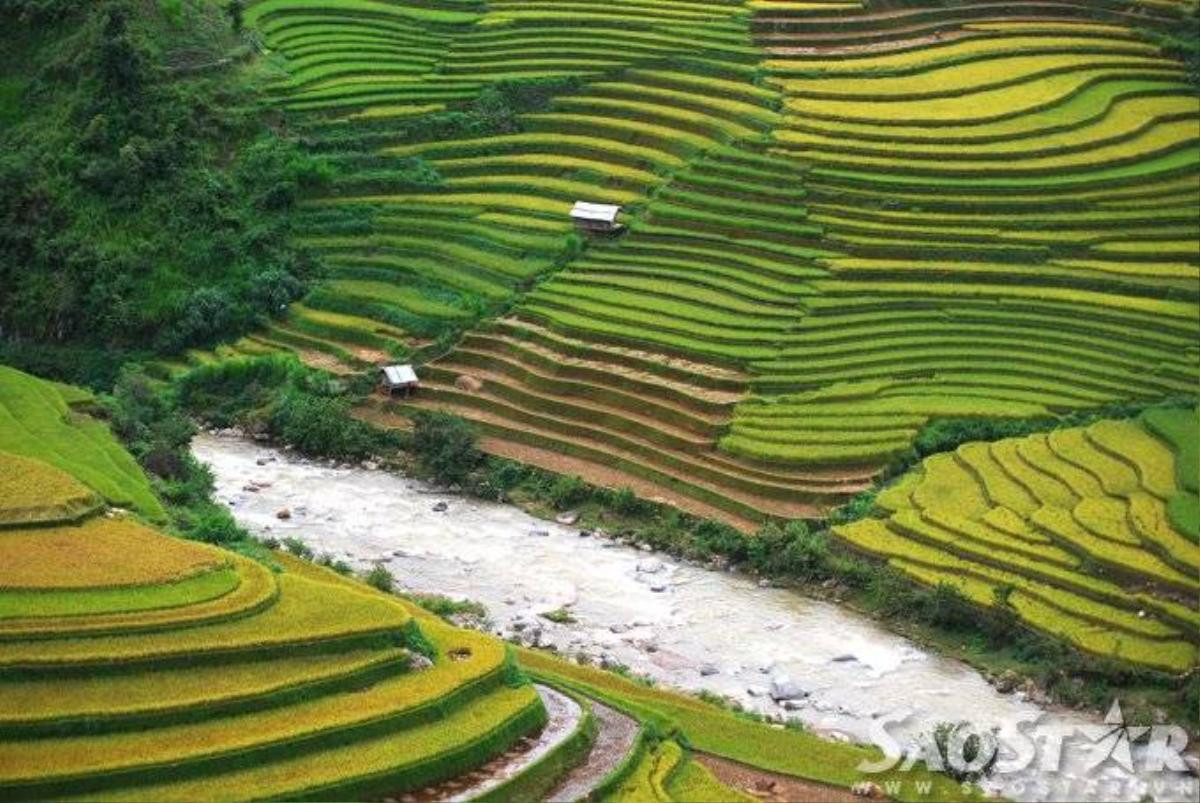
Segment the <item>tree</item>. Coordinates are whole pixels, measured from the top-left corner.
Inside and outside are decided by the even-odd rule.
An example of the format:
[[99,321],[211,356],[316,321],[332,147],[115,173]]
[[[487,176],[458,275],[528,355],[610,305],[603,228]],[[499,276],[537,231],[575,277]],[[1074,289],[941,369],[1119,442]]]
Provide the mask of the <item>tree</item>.
[[482,455],[477,446],[475,433],[463,419],[441,411],[422,412],[415,417],[412,448],[422,468],[430,474],[436,483],[447,485],[464,483],[472,471],[481,463]]
[[232,29],[236,33],[242,32],[244,21],[244,4],[243,0],[229,0],[226,6],[226,12],[229,17]]

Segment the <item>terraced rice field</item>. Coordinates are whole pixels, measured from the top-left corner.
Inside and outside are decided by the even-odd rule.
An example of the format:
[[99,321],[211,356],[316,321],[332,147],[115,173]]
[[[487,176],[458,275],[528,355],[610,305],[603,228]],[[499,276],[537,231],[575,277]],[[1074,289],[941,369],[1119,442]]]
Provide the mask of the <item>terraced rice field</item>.
[[[435,653],[433,666],[418,671],[412,664],[414,649],[423,643],[413,614],[405,605],[323,570],[283,557],[284,573],[276,575],[249,560],[234,562],[234,587],[267,585],[268,594],[248,601],[229,588],[210,602],[201,595],[162,597],[171,584],[106,587],[102,577],[69,592],[86,597],[123,599],[131,603],[99,633],[91,634],[87,625],[106,611],[38,606],[35,627],[13,628],[29,619],[0,619],[0,799],[212,800],[372,794],[415,788],[470,769],[544,721],[544,710],[529,686],[507,684],[509,660],[502,644],[425,619],[418,628]],[[151,533],[160,543],[145,543],[137,553],[157,558],[191,550],[198,561],[212,560],[214,550]],[[6,551],[51,548],[64,557],[71,553],[56,543],[44,548],[27,543],[53,531],[36,529],[6,534]],[[131,564],[125,541],[92,531],[95,551],[119,550]],[[0,615],[12,608],[10,584],[13,563],[6,561],[0,587]],[[189,621],[189,610],[215,604],[221,608],[203,621]],[[146,580],[172,568],[148,565]],[[154,627],[140,630],[143,616],[154,621]]]
[[1131,421],[1102,421],[1089,426],[994,442],[965,444],[952,453],[935,455],[878,497],[888,517],[865,519],[833,530],[853,547],[883,558],[904,573],[926,584],[949,583],[982,606],[1007,605],[1025,624],[1065,639],[1086,651],[1174,672],[1184,672],[1196,665],[1200,643],[1200,619],[1196,611],[1200,546],[1193,531],[1173,526],[1167,507],[1181,494],[1191,494],[1174,468],[1193,459],[1171,451],[1183,442],[1195,446],[1199,424],[1192,410],[1157,410],[1147,417],[1180,437],[1174,442],[1154,436],[1150,427]]
[[[96,507],[79,485],[83,483],[111,505],[129,508],[155,521],[165,520],[165,513],[150,489],[147,478],[132,457],[115,440],[106,425],[75,410],[62,387],[0,365],[0,452],[7,453],[5,465],[21,471],[17,476],[3,474],[4,499],[14,499],[0,519],[1,527],[8,516],[14,521],[27,517],[46,522],[71,519]],[[47,482],[45,494],[35,488],[35,482]],[[30,506],[47,508],[43,510],[29,510]]]
[[[1182,5],[1027,1],[939,4],[618,2],[613,4],[491,2],[367,3],[265,0],[247,13],[281,70],[272,104],[342,171],[329,194],[306,202],[302,231],[332,267],[333,278],[277,327],[232,347],[234,353],[286,347],[321,366],[348,372],[401,354],[437,355],[428,338],[449,328],[468,332],[455,349],[426,366],[415,406],[447,408],[478,423],[490,451],[650,496],[749,530],[766,517],[816,516],[865,488],[932,417],[1024,417],[1195,391],[1200,363],[1200,252],[1196,251],[1200,107],[1182,69],[1142,32],[1176,25]],[[579,238],[566,215],[574,199],[622,204],[629,231],[618,238]],[[501,122],[454,128],[446,114],[471,113],[498,91],[514,112]],[[378,401],[361,414],[383,426],[403,426],[408,408]],[[437,175],[432,185],[406,179],[416,158]]]
[[1200,106],[1182,71],[1138,31],[1173,13],[1168,5],[1134,11],[1119,3],[969,3],[947,6],[861,7],[793,12],[764,3],[755,20],[756,40],[766,49],[766,63],[786,97],[784,123],[775,131],[773,151],[807,163],[810,220],[821,225],[834,256],[818,260],[829,272],[793,340],[758,368],[762,397],[743,405],[724,446],[735,451],[803,461],[827,431],[811,422],[837,416],[831,428],[857,431],[856,454],[876,463],[905,446],[922,423],[938,415],[1026,416],[1132,398],[1195,393],[1200,260],[1196,251]]
[[[506,646],[486,636],[461,631],[355,581],[281,555],[279,571],[212,546],[172,538],[102,504],[85,482],[110,495],[148,490],[144,477],[123,470],[132,463],[99,422],[66,409],[50,384],[7,370],[3,373],[0,444],[40,449],[40,454],[66,468],[0,451],[0,466],[16,470],[0,486],[0,711],[0,800],[204,800],[360,796],[404,792],[471,770],[544,723],[546,714],[538,695],[515,675]],[[29,481],[53,494],[31,496]],[[433,659],[426,667],[416,662],[418,653]]]

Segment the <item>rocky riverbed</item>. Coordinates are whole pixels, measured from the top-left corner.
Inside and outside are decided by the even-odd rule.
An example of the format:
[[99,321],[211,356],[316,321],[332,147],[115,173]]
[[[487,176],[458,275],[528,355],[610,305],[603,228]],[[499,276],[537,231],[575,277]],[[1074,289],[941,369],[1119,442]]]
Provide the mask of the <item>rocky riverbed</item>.
[[724,695],[775,719],[795,718],[831,738],[870,742],[884,726],[900,740],[913,739],[943,721],[965,721],[1006,734],[1041,717],[1034,731],[1039,736],[1076,734],[1077,749],[1064,750],[1061,769],[1030,768],[1005,775],[995,790],[1013,799],[1138,799],[1148,793],[1160,800],[1195,800],[1194,779],[1178,773],[1126,772],[1114,758],[1090,769],[1105,746],[1086,748],[1087,732],[1100,724],[1075,712],[1048,711],[1021,692],[1001,693],[970,667],[929,652],[846,609],[759,584],[752,577],[691,565],[567,525],[536,519],[514,507],[448,495],[419,482],[368,467],[329,465],[234,437],[205,434],[192,445],[197,456],[213,468],[220,496],[243,525],[263,536],[300,538],[319,554],[326,552],[360,570],[376,564],[387,566],[403,589],[475,600],[487,609],[486,627],[501,636],[600,664],[620,665],[670,687]]

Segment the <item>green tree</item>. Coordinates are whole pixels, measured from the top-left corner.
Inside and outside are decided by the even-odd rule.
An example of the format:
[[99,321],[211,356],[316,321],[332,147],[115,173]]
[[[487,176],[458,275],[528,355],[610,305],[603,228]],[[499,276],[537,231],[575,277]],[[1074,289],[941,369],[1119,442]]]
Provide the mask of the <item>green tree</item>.
[[232,29],[236,33],[241,33],[244,23],[244,5],[243,0],[230,0],[226,6],[226,12],[229,17]]
[[463,484],[482,460],[482,454],[478,448],[475,432],[463,419],[441,411],[421,412],[415,417],[412,442],[412,449],[420,465],[440,485]]

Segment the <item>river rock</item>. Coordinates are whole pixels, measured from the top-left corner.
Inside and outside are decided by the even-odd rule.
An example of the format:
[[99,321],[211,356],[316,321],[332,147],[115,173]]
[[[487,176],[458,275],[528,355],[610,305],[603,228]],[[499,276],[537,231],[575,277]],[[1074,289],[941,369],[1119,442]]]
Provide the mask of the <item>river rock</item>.
[[659,559],[646,559],[638,562],[636,570],[641,573],[654,574],[661,572],[664,568],[664,564]]
[[654,548],[652,545],[643,543],[638,546],[639,549],[644,552],[653,552]]
[[835,656],[831,660],[831,662],[836,663],[856,662],[858,660],[856,656],[850,653],[846,653]]
[[587,538],[592,536],[593,532],[587,529],[583,529],[578,532],[578,536],[582,538]]
[[787,700],[803,698],[809,696],[809,692],[802,687],[787,674],[776,674],[772,679],[769,693],[772,699],[776,702]]
[[289,520],[292,516],[291,511],[287,508],[282,508],[276,512],[276,518],[282,520]]
[[578,520],[580,515],[578,511],[567,511],[556,515],[555,520],[557,523],[569,526],[575,524]]
[[440,501],[432,506],[433,512],[446,512],[448,509],[448,503],[445,501]]
[[994,679],[994,686],[999,693],[1006,694],[1010,693],[1016,689],[1020,683],[1020,676],[1012,670],[1008,669]]
[[699,673],[702,677],[706,677],[719,674],[719,669],[714,663],[704,663],[699,669]]
[[758,580],[757,585],[758,587],[763,589],[772,587],[772,581],[768,578],[762,578]]
[[657,593],[662,593],[668,591],[668,585],[664,582],[656,582],[650,585],[650,591]]
[[782,701],[781,706],[787,711],[796,711],[807,707],[807,701],[803,699],[787,699]]
[[379,469],[379,464],[372,460],[367,460],[362,462],[361,467],[368,471],[375,471]]
[[629,626],[621,623],[611,624],[609,628],[609,631],[614,634],[623,634],[629,631]]
[[530,536],[539,537],[549,537],[550,534],[548,530],[535,528],[530,530],[529,533]]

